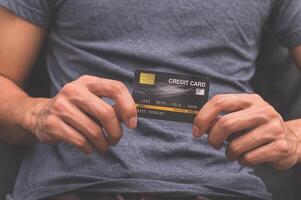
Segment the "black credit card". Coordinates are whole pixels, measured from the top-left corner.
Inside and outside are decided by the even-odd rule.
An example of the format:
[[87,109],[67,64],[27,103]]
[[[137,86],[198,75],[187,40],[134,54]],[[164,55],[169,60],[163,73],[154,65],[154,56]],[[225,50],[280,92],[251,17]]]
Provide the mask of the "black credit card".
[[192,123],[197,113],[208,100],[210,81],[209,77],[202,76],[188,75],[142,70],[136,70],[135,75],[132,94],[137,107],[138,115],[140,117],[175,121]]

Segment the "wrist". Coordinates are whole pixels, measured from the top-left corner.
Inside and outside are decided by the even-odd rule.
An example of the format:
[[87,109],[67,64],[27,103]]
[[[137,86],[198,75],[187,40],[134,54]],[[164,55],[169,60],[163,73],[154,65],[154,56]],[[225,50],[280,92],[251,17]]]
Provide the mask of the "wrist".
[[297,148],[296,152],[297,162],[299,165],[301,162],[301,145],[300,144],[298,145],[297,143]]
[[25,130],[29,132],[33,135],[35,136],[35,130],[34,132],[36,122],[37,122],[39,116],[43,111],[45,107],[45,106],[49,101],[51,99],[43,98],[36,98],[29,97],[22,99],[19,103],[19,104],[21,108],[18,112],[21,113],[20,117],[18,118],[18,122],[21,127]]
[[0,126],[3,131],[1,132],[0,136],[3,141],[9,144],[20,145],[29,145],[35,142],[36,140],[34,133],[30,127],[30,122],[34,118],[32,118],[30,113],[33,113],[34,107],[36,107],[42,99],[36,99],[23,95],[18,96],[16,95],[10,97],[5,100],[1,100],[5,103],[2,103],[0,120]]
[[288,128],[288,130],[291,134],[290,135],[292,136],[292,140],[296,141],[295,142],[295,152],[294,152],[296,160],[297,163],[301,163],[301,120],[291,120],[293,121],[289,121],[285,122]]
[[296,145],[296,149],[295,156],[296,154],[297,163],[301,163],[301,140],[300,135],[297,139]]

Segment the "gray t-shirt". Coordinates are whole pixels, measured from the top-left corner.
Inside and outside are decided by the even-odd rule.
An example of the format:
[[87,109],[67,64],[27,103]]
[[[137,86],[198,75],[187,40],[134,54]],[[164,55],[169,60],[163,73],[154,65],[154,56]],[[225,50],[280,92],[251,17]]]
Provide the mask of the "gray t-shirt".
[[[281,42],[288,47],[293,47],[301,43],[301,0],[295,0],[88,0],[0,0],[0,4],[25,19],[49,31],[47,43],[47,65],[52,83],[52,92],[54,96],[63,85],[85,74],[121,80],[131,88],[134,70],[139,68],[187,74],[200,74],[210,76],[212,80],[210,96],[221,93],[239,93],[252,92],[248,82],[254,73],[255,62],[260,44],[263,26],[268,23],[274,30]],[[112,147],[105,156],[98,153],[86,156],[73,147],[64,143],[54,146],[37,144],[29,150],[20,170],[12,197],[16,200],[35,200],[74,190],[108,193],[152,193],[181,196],[201,194],[210,197],[227,197],[234,199],[271,199],[262,181],[252,173],[252,169],[240,166],[237,162],[231,162],[227,160],[224,153],[226,145],[218,152],[207,144],[207,137],[197,140],[192,139],[191,124],[144,119],[139,119],[138,129],[130,130],[124,127],[124,135],[119,145]]]

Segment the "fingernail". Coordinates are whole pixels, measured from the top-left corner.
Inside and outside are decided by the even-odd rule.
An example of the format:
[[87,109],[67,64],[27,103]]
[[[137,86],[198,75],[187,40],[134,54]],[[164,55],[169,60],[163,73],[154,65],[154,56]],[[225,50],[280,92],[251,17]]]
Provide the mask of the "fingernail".
[[137,117],[132,117],[128,122],[128,128],[133,128],[131,129],[136,128],[137,124]]
[[196,138],[200,137],[200,129],[196,126],[194,126],[192,130],[194,138],[195,137]]

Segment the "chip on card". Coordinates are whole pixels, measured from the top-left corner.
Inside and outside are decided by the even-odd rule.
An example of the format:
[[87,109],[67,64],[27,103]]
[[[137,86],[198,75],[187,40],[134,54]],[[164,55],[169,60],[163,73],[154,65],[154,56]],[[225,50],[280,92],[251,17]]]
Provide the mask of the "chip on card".
[[139,117],[158,119],[192,123],[197,113],[208,100],[210,82],[210,78],[205,76],[200,76],[179,74],[142,70],[136,70],[135,75],[132,95],[136,104]]

